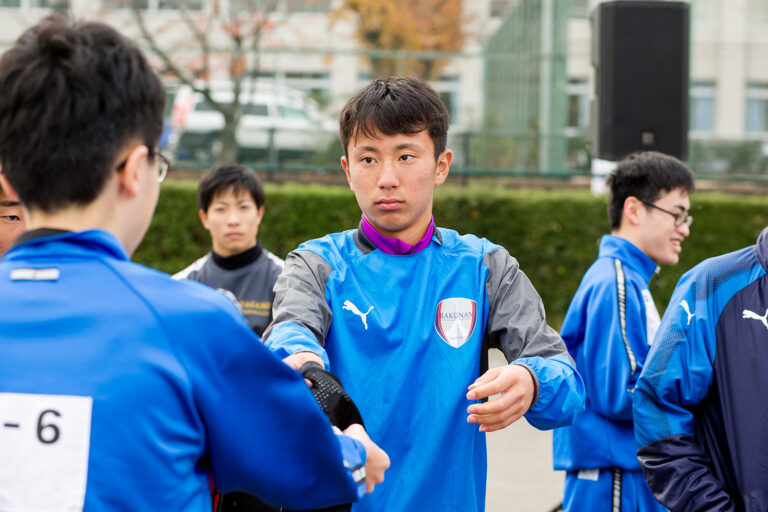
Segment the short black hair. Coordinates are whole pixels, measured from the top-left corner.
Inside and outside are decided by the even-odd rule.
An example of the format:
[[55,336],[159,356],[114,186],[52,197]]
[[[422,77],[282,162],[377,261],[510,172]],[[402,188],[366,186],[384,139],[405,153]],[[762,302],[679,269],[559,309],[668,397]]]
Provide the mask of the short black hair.
[[657,200],[663,194],[679,188],[690,194],[694,191],[694,175],[686,165],[676,158],[659,152],[646,151],[631,154],[619,162],[613,172],[607,177],[607,184],[609,188],[608,213],[611,229],[619,229],[625,201],[629,197],[635,197],[640,200],[651,203]]
[[136,45],[109,26],[96,22],[76,22],[59,13],[46,18],[22,34],[12,47],[0,57],[0,158],[3,172],[27,206],[51,213],[71,205],[87,205],[101,193],[108,179],[116,170],[118,154],[134,139],[140,140],[153,152],[162,132],[162,118],[165,100],[164,86]]
[[265,204],[265,194],[261,182],[254,171],[238,163],[225,163],[214,166],[205,173],[198,184],[197,195],[198,205],[206,213],[212,202],[217,195],[231,189],[236,196],[243,190],[247,191],[252,197],[258,209]]
[[414,77],[391,77],[373,81],[348,101],[340,113],[340,129],[339,136],[343,146],[344,154],[348,157],[348,142],[358,136],[374,137],[377,132],[385,135],[412,134],[427,130],[434,145],[435,159],[446,149],[449,120],[448,111],[435,91],[426,82]]

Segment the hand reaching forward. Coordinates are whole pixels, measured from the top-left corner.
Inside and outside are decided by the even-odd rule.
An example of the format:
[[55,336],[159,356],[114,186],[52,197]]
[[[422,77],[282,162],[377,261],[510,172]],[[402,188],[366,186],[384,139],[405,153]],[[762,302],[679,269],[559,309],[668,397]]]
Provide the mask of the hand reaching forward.
[[366,492],[371,493],[374,489],[375,485],[383,482],[385,471],[390,467],[390,460],[386,452],[380,448],[370,439],[365,430],[360,424],[353,424],[343,431],[344,434],[358,440],[364,445],[366,452],[366,463],[365,467],[366,473]]
[[[316,362],[324,369],[324,364],[322,358],[313,352],[305,351],[301,351],[292,354],[282,359],[284,363],[298,371],[300,371],[303,365],[308,362]],[[309,380],[305,378],[305,382],[309,388],[312,388],[312,384]]]
[[513,364],[490,369],[469,386],[467,396],[468,400],[477,400],[489,397],[501,393],[499,398],[482,403],[476,403],[469,406],[468,411],[468,422],[480,424],[480,431],[489,432],[502,429],[513,423],[522,417],[532,405],[535,389],[534,381],[531,374],[523,365]]

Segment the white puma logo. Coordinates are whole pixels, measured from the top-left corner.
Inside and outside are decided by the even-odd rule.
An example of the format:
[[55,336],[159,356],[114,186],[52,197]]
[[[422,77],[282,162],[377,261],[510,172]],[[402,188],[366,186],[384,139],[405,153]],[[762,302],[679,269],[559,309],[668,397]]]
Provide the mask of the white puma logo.
[[683,308],[688,317],[687,321],[687,325],[691,325],[690,324],[691,319],[695,316],[695,313],[691,313],[688,305],[687,300],[683,299],[680,303],[679,305]]
[[762,316],[757,314],[752,311],[746,309],[742,311],[743,318],[747,318],[751,319],[760,320],[768,330],[768,309],[766,309],[766,313]]
[[354,314],[360,317],[363,323],[365,330],[369,329],[368,328],[367,321],[367,315],[375,308],[371,305],[366,313],[361,313],[357,306],[348,300],[344,301],[343,309],[351,311]]

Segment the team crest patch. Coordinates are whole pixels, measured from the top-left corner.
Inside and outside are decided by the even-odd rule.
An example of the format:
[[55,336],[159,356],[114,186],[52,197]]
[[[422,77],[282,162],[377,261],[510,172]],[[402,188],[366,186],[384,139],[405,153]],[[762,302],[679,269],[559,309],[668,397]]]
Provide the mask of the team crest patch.
[[472,335],[476,322],[476,302],[466,298],[450,298],[442,300],[438,305],[435,320],[435,328],[439,336],[447,343],[456,348],[462,346]]

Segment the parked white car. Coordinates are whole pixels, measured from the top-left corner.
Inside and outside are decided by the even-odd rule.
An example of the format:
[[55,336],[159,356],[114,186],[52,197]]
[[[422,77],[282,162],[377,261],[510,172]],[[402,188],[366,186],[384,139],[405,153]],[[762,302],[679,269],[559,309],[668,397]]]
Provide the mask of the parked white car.
[[[278,152],[280,158],[303,158],[312,153],[326,150],[336,135],[339,122],[321,112],[316,102],[300,90],[258,83],[254,86],[244,84],[239,103],[246,108],[236,132],[239,149],[238,159],[267,159],[271,148]],[[171,115],[171,134],[169,146],[179,160],[194,159],[202,161],[212,161],[221,150],[221,145],[217,138],[224,125],[224,116],[205,100],[204,96],[188,86],[181,86],[176,94]],[[234,96],[230,83],[211,84],[211,97],[221,104],[231,104]]]

